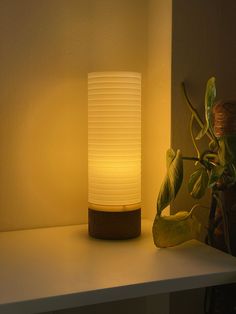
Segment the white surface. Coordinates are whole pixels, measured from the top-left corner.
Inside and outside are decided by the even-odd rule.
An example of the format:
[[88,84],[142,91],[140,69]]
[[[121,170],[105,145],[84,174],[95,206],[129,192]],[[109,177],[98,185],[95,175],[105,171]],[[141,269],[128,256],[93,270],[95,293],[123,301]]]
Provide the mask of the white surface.
[[236,259],[230,256],[196,241],[191,241],[180,246],[169,249],[157,249],[153,244],[151,236],[151,223],[146,220],[143,224],[143,233],[140,238],[126,241],[107,241],[92,239],[87,236],[87,225],[48,228],[22,231],[4,232],[0,233],[0,313],[25,313],[34,313],[110,301],[194,288],[232,282],[236,282]]

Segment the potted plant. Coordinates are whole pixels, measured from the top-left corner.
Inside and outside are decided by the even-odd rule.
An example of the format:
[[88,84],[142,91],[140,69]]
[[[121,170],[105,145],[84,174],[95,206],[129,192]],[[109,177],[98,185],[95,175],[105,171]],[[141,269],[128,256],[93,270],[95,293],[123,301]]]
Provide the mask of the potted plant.
[[[234,229],[230,227],[230,217],[229,213],[236,203],[236,192],[235,186],[236,176],[236,103],[231,101],[229,102],[220,102],[216,103],[216,91],[215,78],[212,77],[207,81],[205,95],[205,117],[203,122],[199,114],[192,104],[187,94],[185,84],[186,83],[182,83],[182,91],[188,107],[191,113],[190,126],[190,132],[193,146],[197,155],[189,157],[184,155],[180,150],[175,151],[172,149],[167,150],[167,173],[161,186],[157,200],[157,211],[152,230],[154,242],[157,247],[167,247],[176,245],[188,240],[194,238],[200,227],[200,223],[197,219],[195,214],[200,203],[196,203],[190,211],[181,211],[174,215],[167,216],[163,215],[163,209],[169,205],[175,198],[182,184],[183,176],[184,163],[188,161],[194,162],[196,169],[189,178],[188,187],[189,194],[197,201],[203,197],[207,188],[210,188],[212,197],[210,208],[208,233],[207,242],[212,245],[230,253],[236,256],[236,241],[231,239],[229,231]],[[200,151],[198,147],[198,142],[204,137],[208,137],[208,146],[204,151]],[[193,126],[194,120],[199,128],[199,132],[195,136]],[[235,195],[232,199],[230,204],[226,202],[230,196],[225,197],[225,193]]]

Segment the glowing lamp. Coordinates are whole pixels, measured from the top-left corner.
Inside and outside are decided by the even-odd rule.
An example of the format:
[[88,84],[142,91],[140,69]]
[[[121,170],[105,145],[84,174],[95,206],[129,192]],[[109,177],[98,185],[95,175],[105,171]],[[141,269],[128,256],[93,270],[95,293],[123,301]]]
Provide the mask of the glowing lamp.
[[107,239],[124,239],[136,237],[140,234],[141,230],[141,74],[134,72],[94,72],[88,74],[88,195],[89,209],[88,213],[89,223],[89,233],[92,237]]

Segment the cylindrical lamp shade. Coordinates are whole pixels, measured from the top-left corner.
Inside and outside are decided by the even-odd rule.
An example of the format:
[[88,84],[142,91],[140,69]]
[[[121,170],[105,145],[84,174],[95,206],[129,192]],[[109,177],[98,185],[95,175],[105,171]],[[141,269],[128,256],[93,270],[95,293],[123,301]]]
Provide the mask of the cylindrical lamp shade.
[[[89,219],[89,229],[92,236],[104,238],[127,238],[134,237],[129,232],[134,233],[133,231],[125,230],[125,217],[129,215],[129,225],[132,221],[131,216],[135,216],[140,226],[141,180],[141,74],[134,72],[94,72],[88,74],[88,183]],[[93,229],[97,227],[96,224],[101,226],[100,217],[106,226],[102,229],[109,228],[110,232],[102,230],[97,233],[108,233],[108,235],[99,235],[93,234]],[[121,227],[116,226],[120,219]],[[107,222],[104,216],[109,217]],[[116,231],[111,231],[116,229],[116,227],[120,230]],[[128,230],[133,227],[127,226]],[[94,214],[97,216],[94,221]],[[115,232],[117,235],[111,235]]]

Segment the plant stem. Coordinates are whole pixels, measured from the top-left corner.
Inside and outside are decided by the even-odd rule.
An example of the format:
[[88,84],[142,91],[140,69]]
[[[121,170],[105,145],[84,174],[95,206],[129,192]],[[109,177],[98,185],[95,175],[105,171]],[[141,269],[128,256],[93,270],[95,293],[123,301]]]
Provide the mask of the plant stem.
[[193,126],[194,116],[192,112],[190,121],[189,125],[190,133],[192,141],[193,144],[197,154],[197,158],[201,159],[200,158],[200,152],[197,145],[193,132]]
[[182,159],[185,160],[199,161],[200,161],[200,159],[196,157],[192,157],[182,156]]
[[[190,110],[194,116],[196,120],[200,127],[201,128],[203,128],[204,125],[198,113],[191,103],[186,91],[185,83],[183,81],[181,84],[183,93],[186,101]],[[214,139],[209,131],[207,131],[206,134],[211,141],[215,140]]]
[[[182,159],[185,160],[195,161],[198,162],[208,170],[211,170],[211,168],[205,164],[203,160],[197,157],[190,157],[182,156]],[[196,162],[195,165],[197,164]]]

